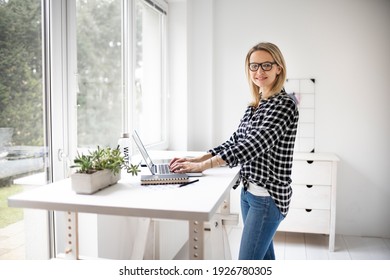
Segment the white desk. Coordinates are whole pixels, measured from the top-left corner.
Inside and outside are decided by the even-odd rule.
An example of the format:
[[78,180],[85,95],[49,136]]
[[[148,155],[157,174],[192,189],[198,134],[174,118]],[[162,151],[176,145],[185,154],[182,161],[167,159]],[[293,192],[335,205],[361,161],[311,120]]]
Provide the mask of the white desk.
[[[71,190],[70,178],[40,187],[33,190],[18,194],[9,198],[8,202],[10,207],[42,209],[68,212],[69,216],[68,246],[66,252],[69,258],[78,259],[77,213],[89,213],[151,218],[151,220],[158,219],[189,220],[189,259],[204,259],[204,235],[205,223],[210,222],[210,227],[213,243],[223,242],[222,236],[223,232],[223,220],[228,219],[230,214],[229,199],[230,190],[238,177],[239,169],[223,167],[205,171],[204,176],[199,178],[199,182],[180,188],[176,185],[166,186],[141,186],[139,178],[125,173],[117,184],[91,195],[80,195]],[[212,257],[223,258],[227,255],[221,254]],[[224,247],[224,243],[219,245]]]

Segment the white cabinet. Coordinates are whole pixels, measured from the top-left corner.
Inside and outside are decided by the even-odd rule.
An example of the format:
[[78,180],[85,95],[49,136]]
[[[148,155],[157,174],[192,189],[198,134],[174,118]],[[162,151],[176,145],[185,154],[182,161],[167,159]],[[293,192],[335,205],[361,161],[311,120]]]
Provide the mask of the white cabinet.
[[334,252],[335,234],[336,208],[337,172],[337,164],[339,159],[335,154],[315,153],[295,153],[292,174],[292,184],[293,194],[288,215],[280,225],[278,231],[299,232],[325,234],[329,234],[329,250]]

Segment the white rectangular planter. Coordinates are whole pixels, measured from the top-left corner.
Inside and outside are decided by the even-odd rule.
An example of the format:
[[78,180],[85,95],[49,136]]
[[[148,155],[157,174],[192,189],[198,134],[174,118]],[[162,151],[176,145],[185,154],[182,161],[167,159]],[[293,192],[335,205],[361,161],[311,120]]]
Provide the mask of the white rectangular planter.
[[79,173],[75,173],[71,175],[72,188],[76,193],[81,194],[91,194],[116,183],[120,180],[121,174],[119,173],[115,175],[109,170],[102,170],[91,174]]

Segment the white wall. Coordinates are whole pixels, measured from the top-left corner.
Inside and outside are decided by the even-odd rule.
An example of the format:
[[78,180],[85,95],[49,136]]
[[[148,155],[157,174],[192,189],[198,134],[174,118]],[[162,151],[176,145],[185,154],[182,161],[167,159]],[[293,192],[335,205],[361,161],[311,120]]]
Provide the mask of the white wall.
[[205,150],[226,140],[235,129],[250,97],[244,70],[244,60],[247,52],[256,42],[269,41],[276,43],[285,55],[289,78],[316,78],[316,152],[335,152],[342,159],[339,166],[337,208],[337,234],[390,237],[390,165],[389,161],[390,151],[389,107],[390,101],[390,0],[292,0],[288,1],[242,0],[170,0],[170,18],[185,14],[183,25],[186,29],[185,40],[175,32],[175,21],[170,19],[169,30],[173,32],[169,47],[180,45],[171,56],[186,55],[187,71],[179,71],[171,64],[171,87],[183,79],[187,81],[187,92],[172,92],[174,99],[176,94],[187,95],[186,103],[174,105],[188,108],[188,115],[180,117],[176,112],[171,113],[176,125],[182,124],[188,131],[186,140],[175,131],[171,136],[173,140],[171,149]]
[[[171,113],[168,120],[168,125],[170,133],[169,138],[170,145],[174,147],[178,150],[187,150],[187,125],[188,121],[187,112],[188,101],[187,86],[187,63],[187,16],[186,14],[187,6],[185,1],[181,1],[170,4],[169,8],[168,15],[168,59],[169,74],[168,79],[168,97],[169,95],[168,109]],[[182,133],[177,133],[178,129]]]

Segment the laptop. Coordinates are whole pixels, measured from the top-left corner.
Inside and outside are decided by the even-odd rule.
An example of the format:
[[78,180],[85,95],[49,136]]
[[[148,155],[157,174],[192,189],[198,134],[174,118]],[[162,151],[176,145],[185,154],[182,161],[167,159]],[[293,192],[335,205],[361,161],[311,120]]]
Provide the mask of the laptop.
[[[171,160],[164,160],[162,161],[166,163],[159,163],[155,164],[152,159],[149,155],[147,151],[136,130],[134,130],[132,134],[133,139],[137,146],[137,147],[141,154],[147,167],[148,167],[150,171],[153,175],[170,174],[175,174],[170,171],[169,166],[169,161]],[[199,172],[201,173],[185,173],[190,177],[196,177],[203,176],[203,173]]]

